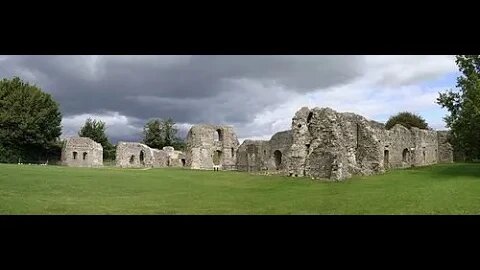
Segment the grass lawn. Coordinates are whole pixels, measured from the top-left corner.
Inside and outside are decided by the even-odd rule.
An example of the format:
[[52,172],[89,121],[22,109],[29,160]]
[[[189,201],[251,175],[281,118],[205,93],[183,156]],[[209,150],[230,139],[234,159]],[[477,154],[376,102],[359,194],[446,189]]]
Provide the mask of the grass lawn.
[[306,178],[293,178],[277,176],[259,176],[238,172],[217,172],[167,168],[146,170],[130,169],[120,169],[111,167],[98,169],[61,167],[57,166],[17,165],[0,164],[0,214],[480,214],[480,164],[453,164],[392,171],[385,174],[367,177],[358,177],[338,183],[312,181]]

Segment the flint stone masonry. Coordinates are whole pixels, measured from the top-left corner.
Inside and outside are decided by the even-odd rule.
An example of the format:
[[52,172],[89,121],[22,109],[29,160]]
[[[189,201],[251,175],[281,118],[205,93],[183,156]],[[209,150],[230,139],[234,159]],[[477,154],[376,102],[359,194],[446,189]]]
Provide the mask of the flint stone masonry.
[[286,169],[286,167],[289,162],[289,153],[292,142],[292,131],[282,131],[273,135],[269,141],[259,140],[245,140],[239,148],[237,162],[237,170],[242,171],[254,172],[257,171],[267,171],[272,174],[283,173]]
[[184,167],[186,163],[186,157],[184,152],[176,150],[172,147],[170,146],[167,146],[162,148],[162,150],[167,154],[168,158],[168,166],[175,167]]
[[182,160],[185,155],[183,152],[175,150],[172,146],[165,147],[161,150],[153,148],[141,143],[133,142],[119,142],[116,149],[116,166],[124,168],[144,168],[174,167],[184,167]]
[[396,125],[390,130],[386,130],[383,124],[368,120],[362,116],[351,113],[340,113],[328,108],[319,108],[309,109],[305,107],[297,112],[292,120],[293,142],[290,153],[291,161],[288,165],[288,175],[304,175],[309,177],[336,180],[342,180],[355,175],[368,175],[380,173],[391,168],[402,168],[414,166],[424,166],[439,162],[438,154],[439,144],[437,131],[414,128],[410,130],[400,125]]
[[100,143],[98,143],[89,138],[83,137],[73,137],[65,140],[62,150],[61,155],[61,160],[62,164],[66,166],[77,167],[96,167],[103,166],[103,148]]
[[316,179],[341,180],[349,178],[355,175],[369,175],[382,173],[389,169],[428,165],[443,162],[453,162],[452,148],[447,139],[448,132],[442,131],[423,130],[416,128],[408,129],[401,125],[396,125],[390,130],[385,129],[384,124],[366,119],[362,116],[351,113],[340,113],[328,108],[312,108],[302,107],[292,118],[291,130],[277,133],[268,141],[245,140],[239,148],[237,162],[237,169],[244,171],[264,171],[292,176],[304,176]]
[[453,163],[454,159],[454,150],[452,146],[449,142],[449,132],[447,131],[439,131],[437,132],[438,148],[438,162],[441,163]]
[[214,125],[202,124],[204,125],[196,125],[191,128],[187,134],[185,160],[186,166],[193,169],[200,169],[213,170],[213,166],[217,166],[221,169],[226,170],[236,169],[237,152],[239,145],[238,139],[232,127],[228,126]]

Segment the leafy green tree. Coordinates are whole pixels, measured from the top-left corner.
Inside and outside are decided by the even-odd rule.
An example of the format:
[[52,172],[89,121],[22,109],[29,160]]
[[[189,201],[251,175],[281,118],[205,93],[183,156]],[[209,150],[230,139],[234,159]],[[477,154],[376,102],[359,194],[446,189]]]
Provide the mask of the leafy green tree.
[[83,126],[77,134],[82,137],[87,137],[101,144],[103,148],[104,152],[104,159],[115,159],[115,150],[114,146],[110,143],[106,134],[106,126],[105,122],[98,120],[93,120],[90,118],[88,118]]
[[175,142],[176,138],[176,134],[178,130],[175,127],[175,123],[172,118],[168,118],[168,119],[162,121],[161,124],[162,132],[164,140],[165,146],[173,146],[173,145]]
[[176,124],[172,118],[169,118],[164,120],[156,119],[149,120],[144,127],[144,134],[143,143],[153,148],[161,149],[165,146],[172,146],[176,149],[183,150],[185,147],[185,143],[179,138],[177,136],[178,129],[174,126]]
[[160,149],[164,146],[164,140],[162,134],[161,124],[160,120],[156,119],[152,119],[145,124],[144,129],[144,134],[143,143],[144,143],[150,147]]
[[448,110],[449,114],[444,117],[447,126],[451,131],[451,141],[456,151],[461,151],[467,160],[480,159],[480,55],[458,55],[456,58],[456,63],[459,69],[462,74],[457,78],[457,82],[456,89],[451,89],[439,94],[437,99],[437,103]]
[[388,121],[386,123],[384,128],[389,129],[393,128],[396,124],[404,125],[403,126],[409,129],[413,128],[411,127],[416,127],[422,129],[429,129],[427,122],[420,116],[414,113],[408,112],[401,112],[397,114],[390,117]]
[[54,149],[58,142],[61,134],[61,123],[62,117],[58,103],[54,100],[50,94],[44,92],[38,87],[23,81],[17,76],[12,79],[3,79],[0,83],[0,161],[5,162],[13,162],[21,160],[28,162],[38,161],[47,159],[51,149]]

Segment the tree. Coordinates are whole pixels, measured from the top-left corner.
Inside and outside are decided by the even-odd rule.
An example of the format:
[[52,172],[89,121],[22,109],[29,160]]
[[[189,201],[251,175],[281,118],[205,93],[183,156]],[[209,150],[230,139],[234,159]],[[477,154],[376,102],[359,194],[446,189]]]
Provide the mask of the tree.
[[144,143],[150,147],[160,149],[164,146],[164,141],[162,135],[161,124],[160,120],[156,119],[152,119],[145,124],[144,129],[144,136],[143,143]]
[[456,58],[456,63],[459,69],[462,74],[457,78],[457,82],[456,89],[451,89],[439,94],[437,99],[437,103],[450,112],[444,118],[446,125],[451,131],[451,141],[456,151],[462,152],[467,160],[480,159],[480,55],[458,55]]
[[429,129],[427,122],[420,116],[414,113],[408,112],[401,112],[391,117],[390,117],[388,121],[386,123],[384,128],[389,129],[393,128],[396,124],[404,125],[403,126],[409,129],[413,128],[411,127],[416,127],[422,129]]
[[62,117],[58,103],[54,100],[50,94],[44,92],[38,87],[22,81],[18,76],[11,79],[3,79],[0,83],[0,161],[5,162],[12,162],[20,160],[33,162],[48,159],[48,153],[57,145],[62,128],[61,123]]
[[185,143],[179,138],[177,136],[178,129],[174,126],[176,124],[172,118],[169,118],[165,120],[153,119],[147,122],[144,127],[144,137],[143,142],[150,147],[154,148],[161,149],[165,146],[172,146],[176,149],[184,150]]
[[173,146],[173,145],[175,142],[176,138],[176,134],[178,130],[175,127],[175,123],[172,118],[168,118],[168,119],[162,121],[161,124],[162,130],[165,146]]
[[101,144],[103,148],[104,154],[104,159],[115,159],[115,149],[113,145],[109,142],[105,132],[106,132],[106,126],[105,122],[94,120],[88,118],[83,126],[77,134],[82,137],[87,137]]

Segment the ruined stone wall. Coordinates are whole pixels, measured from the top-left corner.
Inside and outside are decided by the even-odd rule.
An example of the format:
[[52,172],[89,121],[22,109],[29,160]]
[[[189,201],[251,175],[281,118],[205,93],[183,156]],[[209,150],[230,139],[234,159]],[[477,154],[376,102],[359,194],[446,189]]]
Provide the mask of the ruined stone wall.
[[273,171],[278,171],[282,173],[286,174],[290,161],[290,149],[292,145],[293,139],[292,132],[289,130],[276,133],[271,138],[268,143],[267,159],[266,164],[268,170]]
[[120,167],[127,168],[152,167],[156,168],[163,167],[184,167],[185,155],[183,152],[175,150],[173,147],[169,146],[165,147],[161,150],[149,147],[145,144],[133,142],[119,142],[117,146],[116,157],[116,165]]
[[269,141],[261,140],[246,140],[239,146],[237,157],[237,169],[241,171],[247,171],[251,172],[260,171],[267,171],[271,173],[287,174],[287,170],[289,162],[289,153],[292,142],[292,136],[291,131],[282,131],[273,135]]
[[233,128],[228,126],[208,125],[196,125],[191,128],[187,135],[185,159],[186,166],[195,169],[213,169],[213,165],[217,165],[224,169],[235,169],[236,161],[236,155],[239,145],[237,137],[233,130]]
[[103,147],[98,143],[89,138],[83,137],[74,137],[66,139],[62,149],[61,158],[62,164],[66,166],[79,167],[94,167],[103,166]]
[[156,168],[167,167],[169,166],[169,154],[165,151],[153,148],[152,147],[153,155],[152,167]]
[[167,146],[162,148],[162,150],[167,154],[168,158],[167,162],[168,166],[175,167],[184,167],[186,163],[186,159],[185,155],[182,151],[174,150],[174,148],[170,146]]
[[401,168],[430,165],[439,162],[439,144],[441,149],[442,160],[450,160],[451,148],[443,141],[439,143],[438,137],[444,138],[435,131],[415,128],[410,130],[398,124],[390,130],[386,130],[382,124],[352,113],[340,113],[328,108],[317,108],[309,109],[305,107],[298,110],[292,120],[292,144],[289,151],[288,170],[289,175],[338,180],[349,178],[354,175],[368,175],[380,173],[392,168]]
[[[116,149],[116,165],[123,168],[153,167],[155,159],[154,156],[154,152],[151,148],[144,144],[135,142],[118,142]],[[163,155],[156,151],[158,156]]]
[[[391,130],[386,130],[384,124],[367,119],[363,116],[352,113],[339,113],[330,108],[312,108],[302,107],[292,118],[291,130],[276,133],[269,141],[253,140],[245,140],[240,146],[233,130],[229,127],[209,125],[201,125],[192,127],[187,136],[187,150],[185,154],[186,166],[195,169],[212,169],[214,164],[219,164],[223,169],[234,168],[243,171],[268,171],[293,176],[302,176],[334,180],[341,180],[357,175],[369,175],[381,173],[394,168],[406,168],[414,166],[424,166],[441,162],[453,162],[452,146],[447,142],[447,134],[430,130],[423,130],[416,128],[408,129],[400,125],[395,125]],[[215,141],[215,133],[220,138]],[[215,155],[221,153],[220,157]]]
[[385,151],[388,151],[388,155],[384,160],[384,164],[383,165],[385,169],[398,168],[402,168],[411,167],[411,164],[414,164],[416,159],[414,155],[415,151],[416,142],[414,137],[409,129],[401,125],[397,124],[392,129],[385,131],[384,144],[384,154],[387,154]]
[[257,171],[262,171],[268,169],[267,163],[270,156],[270,148],[267,141],[259,140],[245,140],[238,149],[237,154],[236,166],[237,170],[242,171],[250,171],[248,172]]
[[451,144],[448,141],[449,132],[447,131],[438,131],[437,133],[438,149],[438,163],[453,163],[454,157],[453,152],[453,148]]
[[411,130],[414,142],[415,142],[415,149],[413,153],[413,159],[412,164],[415,166],[423,166],[435,164],[437,163],[438,149],[438,136],[436,131],[426,130],[422,130],[414,127]]

